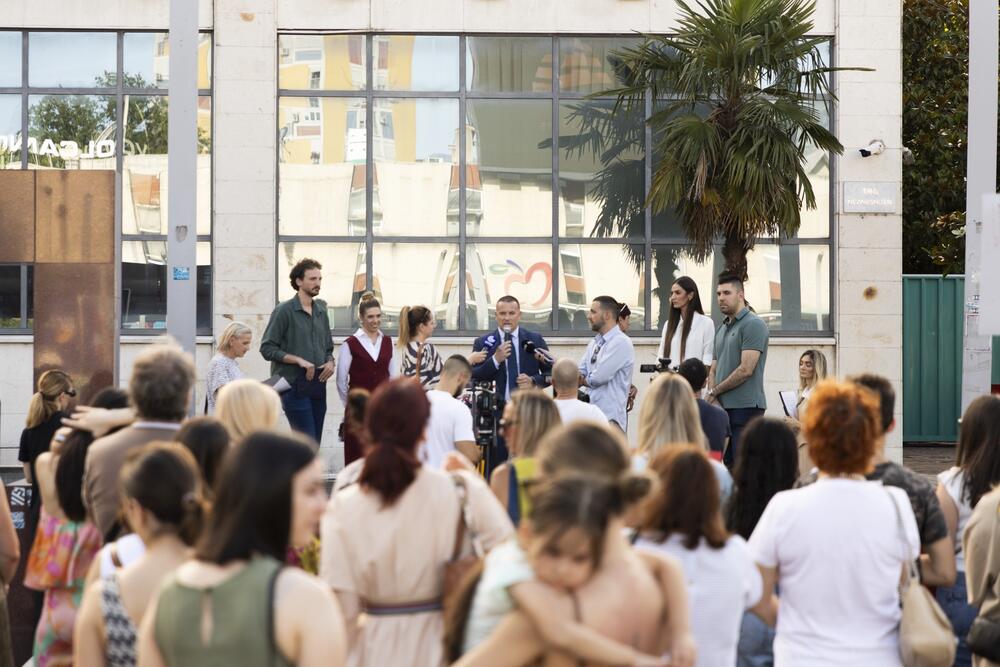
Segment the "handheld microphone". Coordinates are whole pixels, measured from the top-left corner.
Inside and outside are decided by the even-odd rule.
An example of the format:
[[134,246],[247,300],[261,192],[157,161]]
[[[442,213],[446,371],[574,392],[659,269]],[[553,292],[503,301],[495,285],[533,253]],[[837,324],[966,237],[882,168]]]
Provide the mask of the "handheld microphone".
[[504,338],[504,342],[508,342],[512,340],[512,330],[510,326],[503,326]]

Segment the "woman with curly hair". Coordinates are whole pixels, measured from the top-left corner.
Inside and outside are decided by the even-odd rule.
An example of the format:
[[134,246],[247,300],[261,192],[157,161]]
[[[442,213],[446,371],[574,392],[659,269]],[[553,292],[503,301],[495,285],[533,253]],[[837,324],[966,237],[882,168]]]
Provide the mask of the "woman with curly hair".
[[778,616],[774,649],[776,667],[848,666],[853,667],[901,667],[898,628],[901,617],[898,588],[905,567],[920,554],[920,541],[912,509],[904,490],[865,480],[865,474],[871,467],[880,429],[878,398],[871,392],[852,383],[826,381],[816,386],[803,427],[811,458],[819,469],[819,481],[807,487],[777,493],[768,504],[749,540],[749,549],[763,576],[765,593],[780,588],[780,613],[772,596],[773,607],[764,617]]

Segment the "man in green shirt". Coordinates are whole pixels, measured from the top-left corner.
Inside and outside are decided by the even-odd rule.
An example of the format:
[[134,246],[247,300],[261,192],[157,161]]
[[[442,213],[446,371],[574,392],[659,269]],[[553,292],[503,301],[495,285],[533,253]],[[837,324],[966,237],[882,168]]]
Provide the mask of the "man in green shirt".
[[741,431],[751,420],[764,414],[766,407],[763,382],[769,335],[768,326],[746,305],[743,282],[738,276],[724,274],[719,277],[717,295],[719,307],[725,319],[716,331],[714,346],[714,360],[710,369],[706,400],[724,408],[729,415],[731,434],[730,444],[724,455],[724,462],[731,467],[735,462]]
[[277,305],[271,315],[260,346],[262,356],[271,362],[271,373],[285,379],[291,387],[281,394],[283,408],[292,429],[311,436],[317,443],[321,442],[326,411],[326,382],[334,373],[333,345],[326,302],[316,298],[320,291],[322,279],[321,264],[314,259],[303,259],[292,268],[289,278],[296,295]]

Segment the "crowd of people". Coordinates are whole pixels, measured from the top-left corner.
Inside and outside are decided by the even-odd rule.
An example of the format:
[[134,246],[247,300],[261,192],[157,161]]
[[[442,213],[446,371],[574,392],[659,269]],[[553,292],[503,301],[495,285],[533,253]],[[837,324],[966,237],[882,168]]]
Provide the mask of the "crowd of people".
[[[276,308],[259,347],[273,369],[267,383],[244,378],[237,361],[253,346],[251,330],[235,322],[223,334],[207,374],[206,416],[189,418],[195,375],[192,358],[167,341],[138,356],[126,391],[108,389],[78,408],[71,378],[57,370],[41,375],[20,450],[37,514],[24,584],[36,592],[35,665],[352,665],[501,665],[562,664],[717,666],[901,666],[901,583],[914,566],[953,628],[954,665],[993,666],[979,639],[1000,618],[1000,397],[982,396],[964,414],[955,465],[934,483],[885,457],[885,437],[894,427],[895,396],[889,381],[873,375],[831,380],[821,351],[803,352],[794,409],[782,419],[764,417],[763,370],[767,353],[767,328],[746,305],[738,278],[722,276],[716,296],[725,321],[712,330],[693,281],[679,278],[671,290],[671,314],[662,331],[660,372],[653,377],[639,408],[633,449],[626,437],[634,355],[619,301],[595,298],[588,315],[595,336],[580,360],[554,359],[542,336],[521,327],[518,300],[504,296],[497,304],[497,329],[478,338],[471,354],[443,357],[433,347],[434,314],[422,305],[403,310],[396,344],[381,329],[381,305],[368,293],[359,304],[360,327],[334,355],[318,262],[303,260],[289,276],[296,295]],[[329,495],[318,451],[331,379],[346,408],[340,436],[351,445]],[[462,393],[474,382],[493,382],[498,440],[483,448]],[[0,505],[0,577],[9,584],[21,556],[8,509]],[[0,667],[10,663],[10,634],[0,622]]]

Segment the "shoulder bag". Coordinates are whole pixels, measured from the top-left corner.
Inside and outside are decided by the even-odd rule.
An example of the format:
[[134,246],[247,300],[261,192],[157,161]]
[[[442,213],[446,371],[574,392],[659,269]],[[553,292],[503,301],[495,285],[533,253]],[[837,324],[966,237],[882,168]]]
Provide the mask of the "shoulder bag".
[[[452,474],[460,505],[454,546],[451,558],[445,565],[442,598],[443,611],[447,616],[451,609],[457,602],[466,579],[474,574],[485,553],[480,539],[472,526],[468,497],[468,490],[464,479],[459,474]],[[465,556],[461,555],[467,531],[472,545],[472,553]]]
[[[992,662],[1000,663],[1000,623],[986,617],[980,612],[971,625],[966,641],[969,648],[975,655],[986,659]],[[990,541],[994,548],[1000,548],[998,540],[997,527],[1000,522],[1000,507],[994,519]]]
[[914,561],[910,556],[901,511],[897,502],[889,490],[885,489],[896,514],[898,532],[904,551],[904,560],[907,565],[908,577],[899,585],[899,592],[902,615],[899,630],[899,643],[902,662],[907,667],[949,667],[954,663],[957,641],[950,622],[928,590],[921,585]]

